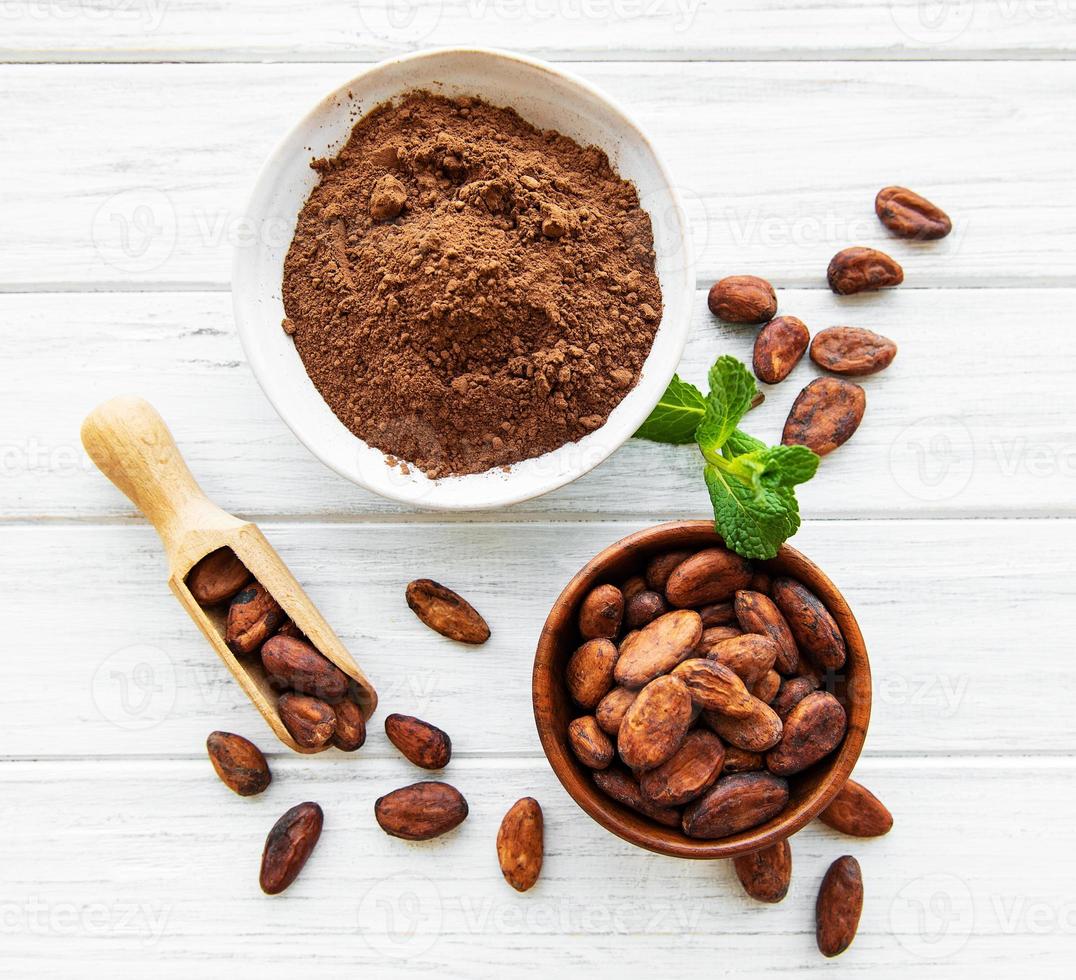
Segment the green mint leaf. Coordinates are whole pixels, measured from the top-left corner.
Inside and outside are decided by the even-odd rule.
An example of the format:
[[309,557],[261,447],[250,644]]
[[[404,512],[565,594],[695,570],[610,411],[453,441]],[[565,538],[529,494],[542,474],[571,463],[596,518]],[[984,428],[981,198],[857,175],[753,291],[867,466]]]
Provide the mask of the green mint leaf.
[[696,439],[704,453],[718,451],[734,433],[739,422],[749,410],[757,389],[754,378],[742,362],[728,355],[719,357],[709,372],[710,393],[707,397],[705,415],[696,433]]
[[674,375],[660,401],[634,436],[661,443],[684,444],[695,441],[695,433],[706,412],[706,402],[699,389]]
[[706,467],[704,475],[714,511],[716,529],[729,547],[746,558],[766,559],[774,557],[782,543],[796,532],[800,525],[798,506],[793,489],[783,486],[755,488],[744,483],[711,464]]
[[736,428],[728,438],[722,450],[724,456],[729,459],[739,456],[764,450],[768,448],[764,443]]
[[760,458],[765,467],[762,477],[763,484],[770,486],[780,486],[789,487],[806,482],[815,476],[821,458],[808,448],[800,445],[783,446],[766,448]]

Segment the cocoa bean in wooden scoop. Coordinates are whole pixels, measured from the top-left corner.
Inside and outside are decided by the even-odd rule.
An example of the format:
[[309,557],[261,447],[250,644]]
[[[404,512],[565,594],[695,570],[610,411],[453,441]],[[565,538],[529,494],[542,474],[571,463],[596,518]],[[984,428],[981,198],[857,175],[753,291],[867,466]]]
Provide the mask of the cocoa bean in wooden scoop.
[[199,561],[187,575],[186,583],[192,595],[199,604],[206,606],[218,604],[234,596],[251,578],[251,574],[231,549],[226,547],[216,550]]
[[477,645],[486,642],[490,635],[490,629],[480,614],[465,600],[455,592],[429,579],[421,579],[410,582],[406,590],[407,604],[423,623],[440,634],[457,641]]

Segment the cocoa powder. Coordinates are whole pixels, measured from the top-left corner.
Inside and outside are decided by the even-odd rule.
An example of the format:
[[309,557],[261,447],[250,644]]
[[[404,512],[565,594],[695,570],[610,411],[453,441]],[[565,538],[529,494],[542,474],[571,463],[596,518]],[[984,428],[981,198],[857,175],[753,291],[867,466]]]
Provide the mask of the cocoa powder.
[[357,436],[397,460],[415,464],[431,477],[479,472],[537,456],[596,430],[635,384],[663,312],[650,222],[633,185],[616,175],[603,151],[530,126],[515,111],[468,98],[452,99],[417,91],[394,105],[380,105],[359,121],[338,157],[313,161],[322,178],[304,206],[284,265],[283,297],[289,331],[311,379],[339,419]]

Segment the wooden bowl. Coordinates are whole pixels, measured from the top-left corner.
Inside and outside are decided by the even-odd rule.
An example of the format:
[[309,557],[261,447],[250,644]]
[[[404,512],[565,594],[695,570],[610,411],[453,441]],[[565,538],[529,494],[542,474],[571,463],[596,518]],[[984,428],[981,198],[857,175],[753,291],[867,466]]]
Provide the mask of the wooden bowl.
[[567,740],[567,724],[581,711],[572,704],[563,678],[567,660],[582,641],[576,624],[582,599],[598,584],[617,584],[642,571],[649,557],[667,551],[723,545],[709,521],[683,521],[663,524],[626,537],[601,552],[572,579],[556,601],[543,628],[535,658],[532,684],[535,719],[542,745],[553,770],[569,794],[594,820],[622,839],[657,853],[686,858],[729,858],[769,846],[796,833],[826,807],[847,780],[861,752],[869,720],[871,704],[871,681],[868,657],[860,629],[843,596],[820,569],[799,552],[785,544],[772,560],[755,562],[756,567],[773,575],[788,575],[801,581],[823,602],[840,627],[847,645],[847,665],[824,685],[842,701],[848,716],[848,728],[842,747],[806,771],[789,778],[790,800],[784,811],[770,821],[730,837],[701,841],[659,824],[611,799],[596,787],[587,768],[573,755]]

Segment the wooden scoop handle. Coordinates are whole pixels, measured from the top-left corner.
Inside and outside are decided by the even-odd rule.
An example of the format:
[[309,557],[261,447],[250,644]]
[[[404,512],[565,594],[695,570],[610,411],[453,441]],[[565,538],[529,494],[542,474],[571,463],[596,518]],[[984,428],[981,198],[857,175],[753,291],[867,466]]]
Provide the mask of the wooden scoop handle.
[[212,503],[198,485],[182,457],[166,424],[157,411],[146,400],[133,396],[119,396],[101,404],[86,417],[81,427],[81,439],[88,454],[105,475],[125,494],[156,528],[171,558],[179,553],[184,539],[192,533],[211,529],[228,530],[242,523]]

